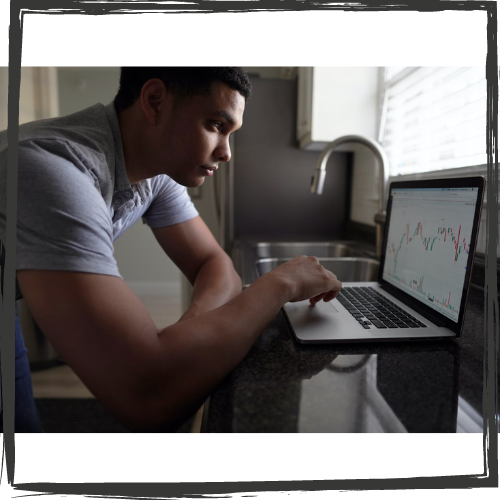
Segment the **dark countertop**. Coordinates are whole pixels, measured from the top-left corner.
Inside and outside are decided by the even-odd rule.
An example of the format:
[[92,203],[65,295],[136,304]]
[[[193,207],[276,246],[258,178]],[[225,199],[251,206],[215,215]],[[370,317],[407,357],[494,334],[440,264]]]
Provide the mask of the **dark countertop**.
[[315,345],[302,345],[295,340],[281,311],[267,327],[244,359],[212,394],[205,406],[202,432],[482,432],[482,409],[485,332],[484,289],[477,285],[472,285],[469,294],[463,332],[459,339],[437,341]]

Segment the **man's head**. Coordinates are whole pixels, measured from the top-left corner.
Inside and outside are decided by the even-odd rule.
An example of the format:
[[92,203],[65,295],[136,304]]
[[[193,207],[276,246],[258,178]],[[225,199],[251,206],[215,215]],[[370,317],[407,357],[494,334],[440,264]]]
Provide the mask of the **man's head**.
[[173,92],[179,98],[184,98],[196,95],[209,95],[213,82],[218,81],[237,91],[244,97],[245,101],[249,99],[251,92],[251,84],[247,72],[240,67],[121,67],[119,90],[114,100],[116,111],[120,113],[129,107],[140,97],[142,88],[147,81],[153,79],[161,79],[166,87]]
[[242,68],[196,68],[190,67],[160,68],[122,68],[119,90],[114,102],[121,123],[127,170],[131,182],[161,174],[167,174],[179,183],[189,187],[199,186],[203,183],[206,176],[212,175],[219,163],[230,160],[229,135],[241,127],[245,103],[250,96],[251,84],[247,74]]

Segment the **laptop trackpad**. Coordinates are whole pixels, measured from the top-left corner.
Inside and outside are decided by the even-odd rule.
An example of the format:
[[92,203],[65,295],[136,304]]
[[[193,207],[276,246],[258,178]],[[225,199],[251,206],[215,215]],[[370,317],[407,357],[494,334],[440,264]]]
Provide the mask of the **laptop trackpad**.
[[330,316],[338,313],[338,311],[331,302],[325,302],[321,301],[314,306],[310,305],[308,300],[295,303],[287,303],[285,307],[288,316],[293,326],[296,327],[303,325],[326,324],[325,323]]
[[306,301],[285,304],[284,308],[296,337],[301,342],[330,342],[334,341],[359,338],[359,325],[350,315],[346,315],[344,311],[338,311],[330,301],[326,303],[322,301],[311,307],[307,299]]
[[336,309],[331,301],[329,302],[320,301],[314,306],[310,306],[309,308],[311,312],[311,314],[319,314],[317,313],[324,314],[333,314],[338,313],[338,310]]

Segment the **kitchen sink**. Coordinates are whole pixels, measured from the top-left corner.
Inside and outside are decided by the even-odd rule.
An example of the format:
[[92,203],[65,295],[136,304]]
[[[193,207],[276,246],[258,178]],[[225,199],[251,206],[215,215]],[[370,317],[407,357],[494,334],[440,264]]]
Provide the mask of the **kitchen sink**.
[[254,245],[255,256],[260,259],[267,258],[291,258],[302,255],[315,256],[319,258],[329,257],[348,257],[359,256],[363,253],[355,248],[356,242],[271,242],[261,242]]
[[[345,257],[341,258],[335,257],[325,257],[321,258],[316,255],[319,259],[320,264],[327,269],[334,273],[341,282],[352,282],[377,281],[379,270],[379,263],[375,259],[360,257]],[[256,261],[256,272],[259,277],[289,260],[292,258],[265,258]],[[302,256],[302,253],[297,254]]]

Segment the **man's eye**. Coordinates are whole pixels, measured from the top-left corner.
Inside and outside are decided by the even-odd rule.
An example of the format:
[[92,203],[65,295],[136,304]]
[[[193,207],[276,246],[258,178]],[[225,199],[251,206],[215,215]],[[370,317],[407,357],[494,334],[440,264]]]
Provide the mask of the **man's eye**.
[[220,122],[215,122],[213,123],[215,127],[216,128],[218,129],[216,130],[220,130],[222,128],[223,124]]

